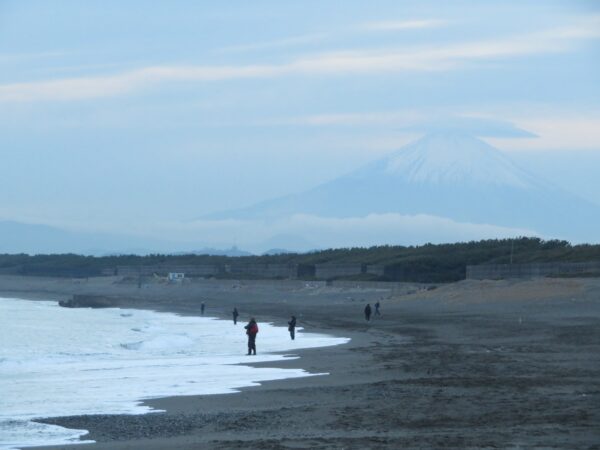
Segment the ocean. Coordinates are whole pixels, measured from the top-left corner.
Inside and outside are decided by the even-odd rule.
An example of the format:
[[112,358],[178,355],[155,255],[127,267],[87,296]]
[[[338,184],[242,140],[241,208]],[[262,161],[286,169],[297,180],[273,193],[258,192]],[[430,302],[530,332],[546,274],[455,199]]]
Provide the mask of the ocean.
[[241,365],[245,362],[277,361],[293,357],[274,353],[343,344],[349,339],[299,331],[291,342],[287,329],[259,321],[260,330],[257,340],[258,356],[246,356],[247,349],[243,323],[206,317],[188,317],[142,310],[118,309],[61,308],[55,301],[33,301],[0,297],[0,449],[13,449],[33,446],[81,443],[86,430],[76,430],[33,422],[37,418],[92,414],[141,414],[158,412],[142,404],[145,399],[173,396],[233,393],[243,387],[256,385],[264,381],[319,375],[299,369],[258,368]]

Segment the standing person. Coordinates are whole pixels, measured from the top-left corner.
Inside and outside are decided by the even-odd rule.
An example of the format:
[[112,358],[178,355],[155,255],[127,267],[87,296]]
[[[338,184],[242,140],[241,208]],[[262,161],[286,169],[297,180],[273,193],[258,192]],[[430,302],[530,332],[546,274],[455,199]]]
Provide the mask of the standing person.
[[256,336],[258,332],[258,326],[254,318],[251,318],[248,324],[244,327],[248,336],[248,355],[252,354],[256,355],[256,346],[255,342],[256,340]]
[[201,315],[204,315],[205,309],[205,304],[203,301],[201,304]]
[[238,311],[236,307],[235,306],[232,312],[233,318],[233,322],[235,326],[237,323],[237,319],[239,315]]
[[290,321],[288,321],[288,331],[290,332],[290,336],[293,341],[295,338],[296,316],[292,315]]
[[367,304],[364,310],[365,315],[365,319],[368,321],[370,321],[371,314],[372,310],[370,304]]
[[378,300],[375,304],[375,314],[376,316],[380,316],[381,315],[380,310],[380,303]]

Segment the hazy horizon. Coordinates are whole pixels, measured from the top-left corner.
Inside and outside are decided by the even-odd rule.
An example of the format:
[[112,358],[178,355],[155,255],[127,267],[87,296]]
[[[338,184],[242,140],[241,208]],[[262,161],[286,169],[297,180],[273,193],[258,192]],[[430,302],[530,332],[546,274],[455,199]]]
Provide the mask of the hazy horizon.
[[[436,130],[458,130],[483,139],[533,176],[582,199],[591,209],[600,208],[600,82],[600,4],[592,1],[512,1],[503,2],[381,1],[368,4],[356,1],[306,2],[295,4],[267,1],[214,4],[180,1],[158,3],[103,1],[4,1],[0,6],[0,151],[2,155],[0,221],[52,226],[86,236],[106,234],[124,237],[122,243],[99,240],[87,246],[117,252],[129,238],[132,248],[156,244],[173,251],[237,247],[256,252],[277,248],[300,250],[335,246],[443,242],[527,234],[583,242],[600,242],[600,235],[546,232],[504,210],[502,220],[472,220],[468,214],[454,216],[390,206],[390,210],[344,215],[308,214],[302,209],[268,219],[206,219],[219,212],[244,210],[271,199],[305,193],[389,157],[403,147]],[[0,250],[10,247],[11,236],[5,235]],[[336,198],[337,203],[353,203],[353,198]]]

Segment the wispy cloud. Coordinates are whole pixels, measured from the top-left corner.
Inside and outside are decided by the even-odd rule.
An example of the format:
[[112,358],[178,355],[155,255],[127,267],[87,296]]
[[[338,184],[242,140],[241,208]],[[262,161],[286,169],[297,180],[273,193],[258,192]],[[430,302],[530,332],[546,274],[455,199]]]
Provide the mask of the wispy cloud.
[[[379,126],[409,133],[423,133],[444,129],[461,130],[483,138],[503,150],[587,150],[600,151],[600,111],[575,112],[562,109],[560,113],[528,107],[527,105],[516,105],[511,108],[502,108],[492,113],[467,111],[463,112],[449,111],[433,113],[427,110],[385,111],[379,112],[327,114],[319,114],[282,119],[267,120],[257,123],[258,126],[294,126],[325,127],[332,126],[355,127]],[[508,120],[501,120],[497,117],[504,117]],[[513,111],[522,111],[518,115]]]
[[32,60],[52,58],[61,57],[68,55],[68,52],[62,51],[45,51],[47,52],[25,53],[0,53],[0,63],[13,63],[19,61],[27,61]]
[[318,114],[287,118],[283,118],[269,119],[256,122],[258,126],[288,125],[311,126],[339,126],[374,125],[397,126],[401,124],[420,122],[427,117],[426,111],[408,110],[405,111],[388,111],[376,112],[354,113],[340,113]]
[[499,138],[489,140],[495,145],[507,150],[537,150],[541,151],[558,150],[581,150],[600,151],[600,114],[592,115],[570,115],[564,112],[563,115],[545,116],[516,117],[512,120],[520,126],[525,127],[535,133],[539,138],[524,141],[507,138]]
[[[285,234],[324,248],[392,244],[414,245],[429,242],[436,243],[484,239],[489,238],[538,235],[535,231],[521,228],[513,228],[484,224],[461,222],[442,217],[423,214],[411,215],[404,215],[396,213],[372,214],[362,217],[340,218],[298,214],[268,222],[257,220],[206,220],[187,223],[175,223],[163,224],[162,234],[166,233],[184,238],[202,235],[212,237],[211,245],[226,246],[231,244],[231,236],[238,236],[238,243],[241,247],[259,251],[268,250],[260,245],[274,236]],[[296,250],[309,250],[311,247],[294,249]]]
[[406,31],[420,29],[440,27],[448,23],[447,21],[436,19],[422,19],[420,20],[406,20],[402,21],[398,20],[378,21],[362,23],[335,30],[331,30],[306,34],[259,42],[241,44],[222,47],[216,50],[217,53],[246,52],[293,47],[309,44],[320,43],[328,39],[357,34],[397,31]]
[[217,49],[217,52],[221,53],[238,52],[243,52],[261,50],[281,48],[309,44],[319,42],[328,37],[330,33],[315,33],[290,37],[275,40],[252,43],[228,46]]
[[264,120],[256,123],[257,126],[306,126],[319,127],[338,126],[383,127],[415,134],[444,130],[463,131],[481,137],[497,137],[512,138],[535,137],[533,133],[518,127],[512,123],[490,115],[457,112],[454,108],[442,111],[438,108],[436,112],[424,109],[414,109],[395,111],[388,111],[357,113],[319,114],[281,119]]
[[[190,222],[173,221],[169,222],[149,222],[141,224],[97,223],[57,220],[44,220],[19,217],[19,221],[32,224],[41,223],[77,232],[107,233],[124,234],[140,239],[146,238],[163,240],[168,235],[171,246],[180,243],[183,248],[190,249],[190,243],[206,246],[225,248],[230,247],[234,242],[243,249],[258,252],[270,250],[274,238],[284,236],[289,250],[307,251],[316,248],[332,248],[397,244],[402,245],[419,245],[427,243],[439,243],[522,236],[540,236],[537,232],[530,229],[455,221],[444,217],[423,214],[409,215],[394,213],[386,213],[346,218],[326,217],[304,214],[296,214],[268,222],[260,220],[201,220]],[[15,220],[15,214],[3,216],[9,220]],[[4,219],[0,210],[0,220]]]
[[403,30],[422,29],[439,27],[445,25],[447,22],[443,20],[433,19],[428,19],[424,20],[412,20],[398,21],[396,20],[368,22],[359,26],[358,29],[366,31],[394,31]]
[[0,101],[46,101],[51,100],[64,101],[90,99],[124,94],[162,83],[185,81],[207,82],[224,80],[279,77],[287,75],[317,75],[328,76],[350,74],[373,74],[418,71],[445,71],[460,68],[466,64],[501,58],[516,57],[543,53],[568,51],[577,40],[600,38],[600,16],[595,16],[571,26],[493,40],[451,44],[434,47],[416,47],[370,50],[358,50],[316,54],[297,58],[287,63],[246,65],[216,66],[154,66],[106,76],[72,78],[0,85]]
[[281,74],[282,68],[277,66],[257,65],[247,65],[245,66],[162,66],[148,67],[130,71],[115,75],[88,77],[69,78],[46,81],[6,84],[0,86],[0,101],[65,101],[90,99],[113,96],[143,89],[164,82],[193,81],[201,82],[233,79],[267,77]]

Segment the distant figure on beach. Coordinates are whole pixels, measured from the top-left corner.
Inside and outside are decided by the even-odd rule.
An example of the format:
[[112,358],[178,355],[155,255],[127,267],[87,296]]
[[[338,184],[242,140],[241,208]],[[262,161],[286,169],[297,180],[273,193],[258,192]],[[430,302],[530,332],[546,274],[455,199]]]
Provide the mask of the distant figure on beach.
[[203,301],[201,304],[201,315],[204,315],[205,309],[205,304]]
[[370,321],[370,319],[372,311],[370,304],[367,304],[364,310],[365,315],[365,319],[368,321]]
[[290,321],[288,321],[288,331],[290,332],[290,336],[293,341],[295,338],[296,316],[292,315]]
[[258,332],[258,326],[254,318],[251,318],[248,324],[244,327],[248,336],[248,355],[252,354],[256,355],[256,336]]
[[235,306],[232,312],[233,318],[233,322],[235,326],[237,323],[237,319],[239,315],[238,311],[236,307]]
[[374,306],[375,306],[375,314],[376,316],[380,316],[381,315],[380,310],[380,303],[381,302],[377,301]]

